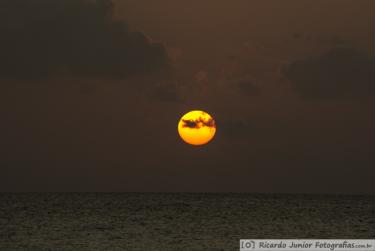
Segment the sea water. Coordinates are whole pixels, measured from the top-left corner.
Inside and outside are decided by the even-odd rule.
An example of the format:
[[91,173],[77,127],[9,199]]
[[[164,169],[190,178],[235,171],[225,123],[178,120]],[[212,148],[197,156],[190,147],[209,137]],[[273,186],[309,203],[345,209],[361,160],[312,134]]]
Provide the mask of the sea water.
[[0,250],[51,251],[88,250],[92,251],[101,250],[105,251],[130,250],[161,251],[177,250],[200,251],[239,250],[239,239],[330,239],[371,239],[375,237],[375,196],[293,195],[233,194],[177,193],[173,194],[151,193],[64,193],[29,194],[0,194]]

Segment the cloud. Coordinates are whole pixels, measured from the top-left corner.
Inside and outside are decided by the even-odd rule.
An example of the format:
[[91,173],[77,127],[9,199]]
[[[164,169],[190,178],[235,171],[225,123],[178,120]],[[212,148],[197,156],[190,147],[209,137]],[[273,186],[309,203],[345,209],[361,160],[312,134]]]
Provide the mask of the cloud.
[[95,75],[109,77],[124,77],[134,74],[144,74],[164,69],[169,63],[167,51],[162,44],[153,42],[141,32],[131,31],[126,22],[113,19],[114,4],[109,0],[18,0],[16,1],[1,1],[0,6],[0,78],[18,78],[43,77],[51,75],[66,73],[84,75]]
[[209,82],[208,73],[206,71],[202,70],[195,73],[193,77],[196,82],[199,83],[205,83]]
[[178,48],[168,48],[168,54],[170,59],[174,62],[178,61],[181,57],[183,54],[183,53],[182,49]]
[[260,87],[253,81],[244,79],[244,80],[237,81],[235,84],[240,93],[242,93],[251,96],[258,96],[260,93]]
[[159,83],[152,86],[146,91],[147,95],[147,96],[159,101],[170,102],[180,102],[184,99],[181,95],[181,89],[182,87],[175,82],[162,82],[164,83]]
[[181,121],[185,124],[182,125],[182,127],[186,127],[194,129],[198,129],[202,127],[211,127],[216,128],[215,121],[211,118],[206,119],[202,117],[199,117],[199,118],[192,120],[194,119],[184,119]]
[[361,97],[373,94],[375,93],[375,59],[372,57],[354,48],[337,47],[332,49],[325,54],[314,58],[308,58],[293,62],[284,69],[284,73],[289,80],[293,89],[303,97],[312,98],[334,98]]
[[218,126],[220,130],[219,130],[222,135],[231,138],[246,138],[254,133],[255,127],[255,126],[246,119],[241,119],[239,120],[234,120],[222,121]]
[[260,95],[262,91],[261,85],[259,83],[254,77],[248,74],[244,74],[246,75],[239,76],[235,78],[231,78],[227,79],[226,84],[228,88],[232,89],[238,93],[249,97],[255,97]]

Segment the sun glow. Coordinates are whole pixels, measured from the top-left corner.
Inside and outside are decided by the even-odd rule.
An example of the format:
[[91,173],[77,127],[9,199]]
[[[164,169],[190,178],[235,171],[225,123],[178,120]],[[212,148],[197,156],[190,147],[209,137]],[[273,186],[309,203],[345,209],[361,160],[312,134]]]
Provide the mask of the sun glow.
[[202,145],[208,143],[214,136],[216,132],[216,127],[214,119],[207,113],[203,111],[198,110],[194,110],[187,113],[181,118],[178,124],[178,132],[181,138],[187,143],[193,145]]

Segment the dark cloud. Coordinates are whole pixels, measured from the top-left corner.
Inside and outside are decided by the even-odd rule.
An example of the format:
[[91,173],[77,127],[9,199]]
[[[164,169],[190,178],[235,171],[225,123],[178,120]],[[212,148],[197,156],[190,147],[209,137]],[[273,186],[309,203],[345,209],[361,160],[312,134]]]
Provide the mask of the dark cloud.
[[289,80],[294,90],[302,96],[312,98],[334,98],[361,97],[375,93],[375,60],[373,57],[353,48],[345,47],[337,47],[318,57],[296,61],[287,66],[284,73]]
[[215,122],[212,118],[204,119],[206,118],[200,117],[198,118],[193,120],[191,119],[184,119],[181,121],[185,124],[182,125],[182,127],[186,127],[194,129],[198,129],[202,127],[211,127],[215,128],[216,127]]
[[255,126],[247,120],[245,119],[241,120],[223,121],[217,126],[220,128],[219,133],[225,137],[232,138],[246,138],[251,135],[252,135],[255,129]]
[[250,96],[255,96],[259,95],[260,91],[260,89],[258,85],[256,85],[253,81],[245,80],[241,80],[243,81],[238,81],[236,84],[236,86],[240,92]]
[[153,86],[149,89],[147,91],[148,96],[153,99],[160,101],[171,102],[181,102],[183,99],[180,93],[180,87],[178,84],[174,83],[167,82],[162,84],[157,84]]
[[348,44],[348,41],[341,37],[342,36],[334,35],[336,36],[332,36],[330,40],[332,44],[339,45],[341,46],[344,45]]
[[169,64],[166,50],[162,44],[153,42],[141,32],[130,31],[126,22],[113,19],[114,5],[111,0],[12,0],[0,2],[0,77],[19,78],[42,77],[55,74],[62,74],[66,73],[112,77],[123,77],[138,73],[147,73],[162,69]]
[[292,35],[292,39],[297,40],[304,40],[308,41],[312,39],[311,35],[301,32],[294,32]]

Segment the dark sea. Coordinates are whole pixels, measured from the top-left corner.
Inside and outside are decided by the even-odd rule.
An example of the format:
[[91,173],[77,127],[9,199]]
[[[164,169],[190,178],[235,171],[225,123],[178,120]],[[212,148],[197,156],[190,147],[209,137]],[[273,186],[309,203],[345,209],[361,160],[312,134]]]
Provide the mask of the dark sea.
[[179,193],[175,194],[141,193],[56,193],[54,194],[0,194],[0,251],[16,250],[35,251],[66,251],[70,250],[105,251],[133,250],[162,251],[176,250],[203,251],[239,250],[239,239],[282,239],[286,238],[323,239],[351,239],[356,238],[375,239],[375,196],[280,195]]

